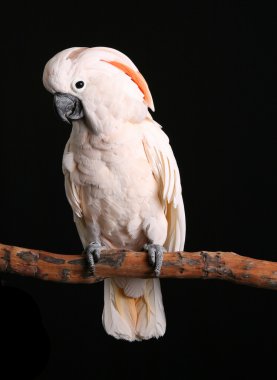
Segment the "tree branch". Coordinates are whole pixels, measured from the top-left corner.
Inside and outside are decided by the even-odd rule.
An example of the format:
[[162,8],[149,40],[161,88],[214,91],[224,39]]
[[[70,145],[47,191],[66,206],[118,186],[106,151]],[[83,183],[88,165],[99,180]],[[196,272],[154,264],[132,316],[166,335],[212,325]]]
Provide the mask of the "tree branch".
[[[39,250],[29,249],[0,244],[0,272],[32,277],[39,279],[67,283],[82,283],[89,284],[101,281],[105,278],[117,276],[148,278],[154,277],[153,271],[148,262],[147,254],[143,252],[136,252],[124,250],[116,250],[102,251],[100,260],[96,265],[96,277],[92,276],[88,271],[85,260],[81,255],[65,255],[52,253]],[[196,279],[220,279],[246,285],[277,290],[277,262],[264,261],[238,255],[232,252],[215,252],[202,251],[198,252],[171,252],[165,253],[160,278]]]

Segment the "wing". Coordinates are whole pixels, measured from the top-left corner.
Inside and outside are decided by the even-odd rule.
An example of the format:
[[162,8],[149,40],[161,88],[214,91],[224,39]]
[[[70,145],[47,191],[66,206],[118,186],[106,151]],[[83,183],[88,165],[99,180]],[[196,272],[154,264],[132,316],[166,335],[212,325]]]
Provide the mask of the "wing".
[[71,174],[75,169],[76,165],[74,159],[73,153],[71,152],[70,151],[70,140],[69,140],[66,145],[64,151],[62,168],[65,178],[65,189],[67,198],[72,208],[74,214],[80,218],[82,217],[82,212],[80,199],[79,192],[79,188],[71,179]]
[[80,238],[84,247],[88,244],[86,239],[85,228],[83,217],[81,202],[80,197],[80,187],[75,184],[71,179],[71,174],[75,169],[76,165],[74,159],[73,153],[70,150],[70,138],[65,147],[63,158],[62,168],[65,178],[65,190],[68,201],[73,211],[74,221],[76,225]]
[[169,251],[176,251],[183,250],[186,232],[186,224],[179,170],[167,136],[162,130],[159,124],[151,120],[144,127],[143,136],[143,144],[148,161],[151,166],[153,174],[159,186],[160,191],[159,196],[161,202],[168,222],[167,238],[164,246]]

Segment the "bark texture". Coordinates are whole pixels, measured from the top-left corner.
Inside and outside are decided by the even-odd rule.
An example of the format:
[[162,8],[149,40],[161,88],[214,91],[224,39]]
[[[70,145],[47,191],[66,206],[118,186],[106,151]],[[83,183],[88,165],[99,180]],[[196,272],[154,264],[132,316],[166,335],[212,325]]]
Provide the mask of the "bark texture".
[[[44,280],[69,283],[82,283],[86,284],[98,282],[108,277],[119,276],[147,278],[154,277],[153,271],[148,262],[148,258],[146,252],[136,252],[124,250],[115,250],[103,251],[100,259],[96,266],[96,273],[93,277],[88,271],[85,259],[80,255],[68,255],[52,253],[38,250],[0,244],[0,272],[12,273]],[[246,285],[277,290],[277,262],[273,262],[245,257],[232,252],[218,252],[201,251],[197,252],[171,252],[165,253],[160,278],[196,279],[220,279]]]

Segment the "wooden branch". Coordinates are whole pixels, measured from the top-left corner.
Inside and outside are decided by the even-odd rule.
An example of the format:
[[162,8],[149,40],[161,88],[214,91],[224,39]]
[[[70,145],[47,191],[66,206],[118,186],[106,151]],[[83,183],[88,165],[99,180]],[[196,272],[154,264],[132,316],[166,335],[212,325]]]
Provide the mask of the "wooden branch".
[[[116,250],[102,251],[100,260],[96,265],[96,277],[92,276],[88,271],[85,260],[81,255],[65,255],[52,253],[39,250],[29,249],[0,244],[0,272],[10,273],[37,278],[37,279],[68,283],[80,283],[89,284],[101,281],[105,278],[116,276],[136,277],[145,278],[153,277],[153,271],[148,262],[147,254],[143,252],[136,252],[124,250]],[[277,290],[277,262],[264,261],[238,255],[232,252],[215,252],[202,251],[198,252],[171,252],[165,253],[160,278],[194,279],[220,279],[246,285]]]

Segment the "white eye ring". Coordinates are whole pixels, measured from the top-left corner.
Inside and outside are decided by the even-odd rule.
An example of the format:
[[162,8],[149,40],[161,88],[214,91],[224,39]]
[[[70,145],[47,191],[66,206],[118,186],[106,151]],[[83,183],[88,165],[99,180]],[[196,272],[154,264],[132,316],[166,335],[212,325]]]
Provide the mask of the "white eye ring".
[[84,81],[77,79],[79,80],[74,80],[72,84],[72,89],[76,92],[80,93],[81,92],[85,89],[86,85]]

